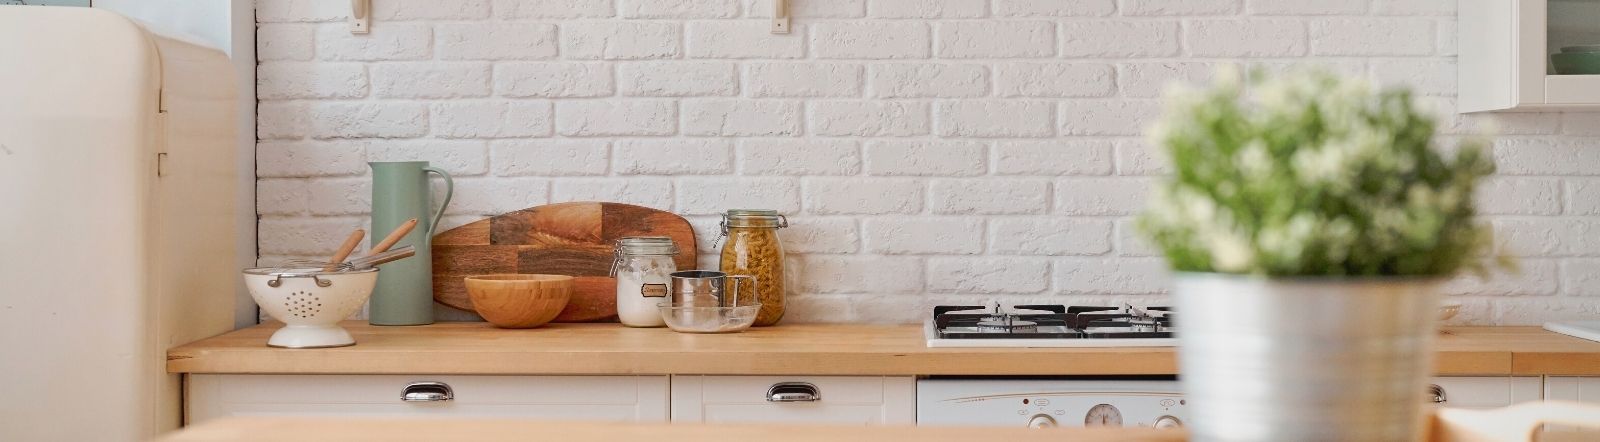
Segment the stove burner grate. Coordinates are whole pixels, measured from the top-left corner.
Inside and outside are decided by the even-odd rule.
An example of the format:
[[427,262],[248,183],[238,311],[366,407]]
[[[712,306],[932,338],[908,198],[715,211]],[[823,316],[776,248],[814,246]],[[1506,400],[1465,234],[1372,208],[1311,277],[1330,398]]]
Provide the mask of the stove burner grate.
[[1032,333],[1038,331],[1038,323],[1007,316],[993,319],[979,321],[976,326],[980,332],[989,333]]
[[1016,339],[1169,338],[1173,336],[1171,309],[1166,307],[1151,307],[1142,310],[1130,305],[1119,307],[1046,305],[1016,305],[1009,314],[997,305],[992,308],[978,306],[938,306],[934,307],[933,324],[939,337],[947,339]]

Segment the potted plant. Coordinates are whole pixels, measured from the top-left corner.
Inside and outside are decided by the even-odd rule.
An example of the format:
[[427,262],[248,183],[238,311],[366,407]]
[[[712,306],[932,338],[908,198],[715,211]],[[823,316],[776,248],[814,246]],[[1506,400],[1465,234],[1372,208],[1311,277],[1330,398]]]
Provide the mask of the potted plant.
[[1170,91],[1165,115],[1151,130],[1152,140],[1168,152],[1174,171],[1158,183],[1150,205],[1139,221],[1142,232],[1163,252],[1173,269],[1181,380],[1192,411],[1187,426],[1196,440],[1257,441],[1418,441],[1425,427],[1424,390],[1432,368],[1440,283],[1463,268],[1482,270],[1491,230],[1475,222],[1473,197],[1476,181],[1494,171],[1481,141],[1468,140],[1447,156],[1434,148],[1435,121],[1417,108],[1407,89],[1376,90],[1363,80],[1342,78],[1323,70],[1298,70],[1279,76],[1256,75],[1248,85],[1236,74],[1220,73],[1210,89]]

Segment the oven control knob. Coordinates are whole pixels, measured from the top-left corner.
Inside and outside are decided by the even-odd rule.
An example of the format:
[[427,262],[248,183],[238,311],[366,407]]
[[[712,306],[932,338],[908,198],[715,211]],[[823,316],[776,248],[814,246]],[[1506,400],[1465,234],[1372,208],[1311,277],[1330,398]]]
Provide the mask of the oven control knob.
[[1122,415],[1117,407],[1109,404],[1098,404],[1091,408],[1086,415],[1084,423],[1086,427],[1121,427],[1123,423]]
[[1030,428],[1054,428],[1058,426],[1056,419],[1046,414],[1035,414],[1029,421],[1027,426]]
[[1161,429],[1176,428],[1182,428],[1182,423],[1178,418],[1168,415],[1170,416],[1161,416],[1152,424],[1153,428]]

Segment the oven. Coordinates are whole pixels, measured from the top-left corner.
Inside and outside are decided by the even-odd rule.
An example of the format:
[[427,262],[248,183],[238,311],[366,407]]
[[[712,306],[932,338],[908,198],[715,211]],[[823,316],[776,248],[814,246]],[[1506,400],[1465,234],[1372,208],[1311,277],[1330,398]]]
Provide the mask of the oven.
[[1181,395],[1179,384],[1173,377],[1080,377],[1058,378],[958,378],[936,377],[919,380],[917,386],[917,421],[919,426],[1004,426],[1041,428],[1098,426],[1171,428],[1181,427],[1186,415],[1187,403]]

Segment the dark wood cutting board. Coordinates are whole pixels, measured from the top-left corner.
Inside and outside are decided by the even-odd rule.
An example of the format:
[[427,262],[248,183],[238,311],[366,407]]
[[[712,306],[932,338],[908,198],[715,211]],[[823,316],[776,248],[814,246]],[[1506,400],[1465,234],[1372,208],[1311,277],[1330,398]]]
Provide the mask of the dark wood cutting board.
[[630,236],[669,236],[679,247],[674,261],[679,269],[694,269],[696,264],[695,234],[687,220],[670,212],[620,203],[572,202],[533,207],[507,213],[445,231],[433,236],[432,251],[434,298],[440,303],[472,312],[472,304],[463,281],[466,276],[503,273],[571,275],[577,278],[571,300],[555,322],[603,322],[616,320],[615,279],[608,276],[613,257],[613,247],[616,240]]

